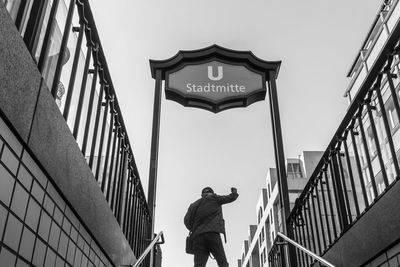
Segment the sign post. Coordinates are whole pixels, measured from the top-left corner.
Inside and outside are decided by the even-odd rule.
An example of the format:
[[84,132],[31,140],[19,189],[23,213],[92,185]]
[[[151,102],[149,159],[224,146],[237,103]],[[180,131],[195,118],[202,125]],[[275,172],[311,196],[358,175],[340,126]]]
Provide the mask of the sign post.
[[[152,218],[152,229],[149,238],[151,239],[154,232],[158,151],[162,81],[165,80],[165,92],[166,98],[177,102],[185,106],[204,109],[215,113],[232,108],[245,107],[255,102],[265,100],[268,84],[274,147],[279,189],[283,229],[280,230],[293,240],[293,232],[291,227],[286,227],[286,222],[290,212],[290,208],[281,128],[276,83],[281,61],[265,61],[258,58],[249,51],[235,51],[214,45],[203,49],[188,51],[180,51],[172,58],[165,60],[150,60],[151,73],[156,82],[155,92],[150,166],[148,195],[149,207]],[[289,261],[291,267],[296,267],[296,255],[294,249],[289,246]]]

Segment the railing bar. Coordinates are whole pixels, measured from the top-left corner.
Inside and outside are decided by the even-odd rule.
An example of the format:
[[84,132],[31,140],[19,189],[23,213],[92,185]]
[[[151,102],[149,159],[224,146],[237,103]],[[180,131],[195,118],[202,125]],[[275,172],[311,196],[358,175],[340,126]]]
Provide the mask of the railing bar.
[[[396,174],[396,177],[400,177],[400,171],[399,164],[397,159],[396,152],[394,147],[393,138],[391,138],[391,132],[385,107],[383,101],[381,91],[379,87],[376,88],[376,93],[382,116],[387,137],[387,141],[388,141],[391,154]],[[397,98],[397,96],[392,94],[392,98]]]
[[323,176],[324,175],[320,174],[320,184],[322,200],[325,215],[325,219],[327,227],[327,231],[329,242],[329,244],[332,244],[331,232],[331,228],[329,223],[328,214],[328,210],[326,206],[325,191],[324,192],[323,181]]
[[[84,33],[84,25],[80,23],[78,38],[72,66],[68,87],[63,114],[64,119],[67,121],[68,119],[70,108],[73,93],[75,84],[77,69],[78,66],[81,49],[82,42]],[[60,56],[61,58],[61,53]]]
[[[55,24],[55,17],[57,9],[59,4],[59,0],[54,0],[52,4],[52,6],[49,17],[48,23],[45,34],[42,47],[40,54],[38,63],[37,65],[39,70],[43,73],[44,61],[48,54],[49,50],[49,45],[50,35],[52,31]],[[27,1],[20,1],[24,3],[24,7],[26,5]],[[60,56],[62,55],[60,53],[59,57],[63,57],[64,55]],[[16,24],[20,24],[17,21],[16,22]],[[19,28],[19,25],[16,27]]]
[[[302,210],[300,210],[300,214],[303,219],[303,224],[301,226],[301,231],[302,233],[304,246],[307,247],[307,240],[305,232],[305,221]],[[304,254],[304,261],[305,263],[306,261],[308,266],[308,259],[307,255]]]
[[294,241],[282,234],[283,233],[278,232],[277,235],[282,238],[286,241],[299,249],[303,251],[313,258],[329,267],[335,267],[335,266],[324,259],[320,257],[306,248],[300,245]]
[[[300,243],[303,244],[304,244],[304,239],[301,234],[301,229],[300,231],[301,226],[299,227],[297,227],[296,231],[297,231],[299,238]],[[305,264],[305,255],[303,251],[299,250],[299,251],[301,258],[301,265],[304,266]]]
[[[294,219],[293,223],[294,233],[294,239],[297,241],[299,241],[299,238],[297,232],[296,222]],[[301,264],[300,253],[302,252],[298,250],[296,252],[296,258],[297,262]]]
[[[316,191],[316,185],[312,190],[310,194],[311,198],[311,201],[313,213],[315,228],[316,235],[315,237],[317,240],[319,254],[323,253],[322,252],[320,236],[320,233],[318,225],[317,214],[315,209],[314,192],[313,193],[314,189]],[[318,193],[318,192],[315,193],[319,194]]]
[[101,166],[103,149],[104,143],[105,128],[106,128],[108,114],[109,104],[109,99],[106,94],[106,97],[105,108],[103,114],[103,118],[100,137],[99,144],[99,146],[97,162],[95,174],[95,178],[97,182],[99,179],[99,174]]
[[327,171],[328,170],[324,171],[325,178],[327,190],[328,199],[330,212],[333,229],[333,239],[336,239],[337,237],[337,232],[335,218],[333,210],[332,200],[331,195],[329,183]]
[[67,48],[67,44],[71,27],[73,15],[75,7],[75,0],[70,0],[70,4],[68,10],[64,31],[60,48],[59,55],[63,55],[58,58],[56,67],[52,86],[51,91],[52,94],[54,99],[56,99],[57,90],[61,75],[63,59],[63,56]]
[[349,199],[346,181],[346,178],[344,172],[341,155],[341,151],[338,151],[337,156],[338,165],[340,173],[339,182],[340,184],[340,181],[343,186],[343,190],[345,203],[346,204],[345,207],[347,207],[347,212],[348,222],[352,222],[352,214]]
[[398,98],[394,84],[392,79],[392,75],[389,68],[388,67],[385,71],[387,78],[387,79],[392,96],[394,104],[397,114],[398,118],[400,118],[400,105],[398,99]]
[[94,97],[96,89],[98,72],[98,67],[96,63],[95,66],[93,75],[91,90],[89,98],[88,110],[86,118],[86,121],[84,133],[82,147],[82,152],[85,158],[86,156],[86,150],[91,120],[92,111],[93,107]]
[[317,251],[317,246],[315,240],[316,235],[313,234],[315,234],[314,230],[313,219],[311,211],[310,201],[311,193],[310,193],[306,201],[308,214],[308,221],[309,221],[311,237],[310,236],[312,243],[312,247],[314,251]]
[[[119,128],[118,127],[118,123],[117,125],[114,119],[114,121],[113,128],[114,126],[113,135],[113,143],[111,151],[111,159],[109,172],[108,176],[108,188],[106,196],[107,202],[111,203],[110,204],[110,208],[112,207],[110,198],[115,186],[115,182],[113,180],[113,170],[115,165],[114,162],[117,147],[116,149],[116,147],[118,132]],[[117,114],[113,114],[113,119],[116,115]],[[112,188],[111,186],[112,184]]]
[[370,122],[374,140],[377,152],[379,162],[381,169],[382,174],[385,186],[386,188],[389,184],[388,179],[384,162],[383,161],[381,149],[379,142],[377,131],[373,116],[370,103],[368,103],[366,104],[367,108],[367,111]]
[[132,184],[131,183],[131,176],[132,170],[128,167],[127,183],[125,195],[125,205],[124,214],[123,227],[123,231],[127,239],[128,239],[128,228],[127,226],[129,221],[130,203],[130,193]]
[[368,199],[366,192],[366,189],[363,176],[361,164],[359,155],[355,138],[353,130],[351,128],[350,132],[352,140],[353,148],[355,155],[356,162],[357,166],[357,169],[359,173],[359,177],[363,195],[364,200],[365,208],[369,206]]
[[[130,178],[130,186],[129,197],[129,201],[128,208],[129,206],[128,212],[128,216],[126,228],[127,228],[127,232],[126,236],[128,240],[129,244],[131,244],[131,232],[132,226],[131,228],[132,222],[132,215],[134,204],[133,206],[134,195],[133,197],[134,187],[134,180],[133,182],[134,176],[131,175]],[[133,174],[133,171],[132,172]]]
[[73,135],[77,141],[78,132],[80,127],[80,123],[82,110],[84,99],[86,91],[87,79],[89,70],[89,66],[91,58],[91,53],[92,49],[90,45],[88,43],[86,57],[83,75],[82,80],[80,93],[77,108],[73,132]]
[[349,177],[351,184],[353,196],[356,212],[356,214],[357,218],[360,214],[359,206],[357,197],[357,193],[354,181],[354,178],[352,170],[352,166],[350,160],[347,143],[347,140],[344,140],[343,142],[345,153],[346,160]]
[[121,215],[123,206],[123,190],[125,186],[126,170],[127,154],[125,146],[122,151],[121,161],[120,178],[120,184],[118,192],[117,203],[118,203],[117,208],[117,221],[121,224],[122,219]]
[[115,200],[115,196],[118,184],[118,178],[117,174],[119,165],[120,152],[121,148],[121,139],[119,135],[120,135],[120,127],[118,127],[118,131],[116,132],[118,141],[117,140],[117,145],[115,153],[116,155],[115,165],[113,177],[113,188],[111,198],[111,208],[115,213],[115,206],[114,208]]
[[344,230],[348,224],[347,222],[346,215],[346,209],[342,193],[343,191],[340,181],[340,177],[338,169],[338,164],[335,156],[336,152],[333,153],[331,157],[331,161],[329,162],[330,170],[332,181],[332,187],[334,196],[335,204],[338,216],[338,220],[337,220],[339,231],[340,232]]
[[99,125],[100,115],[102,105],[104,90],[105,84],[103,83],[101,83],[100,90],[100,92],[98,100],[96,115],[94,127],[92,140],[91,149],[89,157],[89,166],[92,170],[93,168],[93,164],[94,156],[97,140],[97,134]]
[[[304,219],[307,236],[307,242],[308,246],[306,246],[310,249],[312,249],[311,239],[308,220],[308,216],[306,215],[306,211],[305,209],[306,207],[304,203],[303,216],[305,217],[303,217]],[[308,266],[310,263],[310,258],[307,256],[306,255]]]
[[376,198],[378,195],[377,188],[372,167],[371,160],[368,149],[367,142],[363,125],[361,115],[359,115],[358,118],[359,124],[362,140],[363,145],[367,162],[370,178],[371,181],[374,194],[374,198]]
[[318,209],[320,223],[321,229],[321,234],[323,242],[323,250],[322,248],[321,252],[325,250],[326,246],[326,238],[324,232],[324,226],[322,216],[322,214],[320,200],[318,189],[318,183],[321,183],[322,185],[322,181],[319,179],[317,179],[316,182],[317,183],[315,188],[316,190],[317,205]]
[[[107,190],[107,192],[109,191],[109,186],[110,182],[109,181],[109,177],[107,177],[108,164],[110,155],[111,143],[112,138],[113,134],[114,118],[113,110],[111,105],[113,104],[112,99],[110,102],[111,109],[110,110],[110,122],[109,126],[106,151],[105,156],[104,167],[103,171],[102,180],[101,189],[103,193]],[[108,185],[107,189],[106,188],[106,179],[107,181],[107,185]]]

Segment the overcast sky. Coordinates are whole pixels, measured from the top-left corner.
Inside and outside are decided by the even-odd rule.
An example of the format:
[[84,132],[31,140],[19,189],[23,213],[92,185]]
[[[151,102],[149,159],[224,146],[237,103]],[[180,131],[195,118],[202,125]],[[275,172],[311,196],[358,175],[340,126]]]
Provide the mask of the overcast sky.
[[[180,50],[198,49],[215,44],[236,50],[250,50],[258,57],[265,60],[283,60],[277,83],[285,153],[285,157],[296,157],[304,150],[325,150],[346,111],[347,101],[343,96],[350,80],[346,76],[381,5],[382,0],[305,0],[301,1],[253,0],[211,0],[193,1],[189,0],[145,1],[120,0],[116,1],[94,0],[91,4],[97,26],[141,177],[144,188],[147,194],[154,87],[154,81],[150,76],[149,59],[166,59],[172,57]],[[216,114],[203,110],[184,107],[175,102],[165,100],[163,95],[162,104],[156,216],[156,232],[164,231],[166,242],[163,246],[163,267],[192,267],[193,257],[184,253],[184,242],[187,232],[183,224],[183,218],[189,204],[199,198],[202,187],[211,186],[219,194],[228,194],[232,186],[237,187],[240,195],[237,201],[224,207],[227,235],[226,253],[231,266],[237,266],[237,259],[241,257],[243,240],[247,239],[249,224],[256,224],[256,204],[265,181],[267,170],[275,165],[268,101],[258,102],[246,108],[232,109]],[[218,266],[211,259],[207,267]]]

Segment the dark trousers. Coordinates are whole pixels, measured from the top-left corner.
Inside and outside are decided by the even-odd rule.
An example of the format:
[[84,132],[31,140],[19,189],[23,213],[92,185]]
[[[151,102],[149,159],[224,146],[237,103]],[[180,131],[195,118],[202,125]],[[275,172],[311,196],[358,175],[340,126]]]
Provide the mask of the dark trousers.
[[228,267],[229,265],[227,261],[226,257],[221,238],[219,233],[210,232],[208,233],[204,233],[199,235],[194,238],[194,267],[205,267],[208,259],[211,253],[217,262],[219,267]]

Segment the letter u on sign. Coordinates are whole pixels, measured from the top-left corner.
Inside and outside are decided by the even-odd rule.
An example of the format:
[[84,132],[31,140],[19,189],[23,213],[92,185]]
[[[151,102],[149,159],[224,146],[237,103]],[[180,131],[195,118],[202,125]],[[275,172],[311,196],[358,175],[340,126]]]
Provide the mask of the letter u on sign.
[[213,70],[213,66],[208,66],[208,77],[210,80],[217,81],[222,79],[223,77],[223,68],[222,66],[218,66],[218,74],[215,78]]

